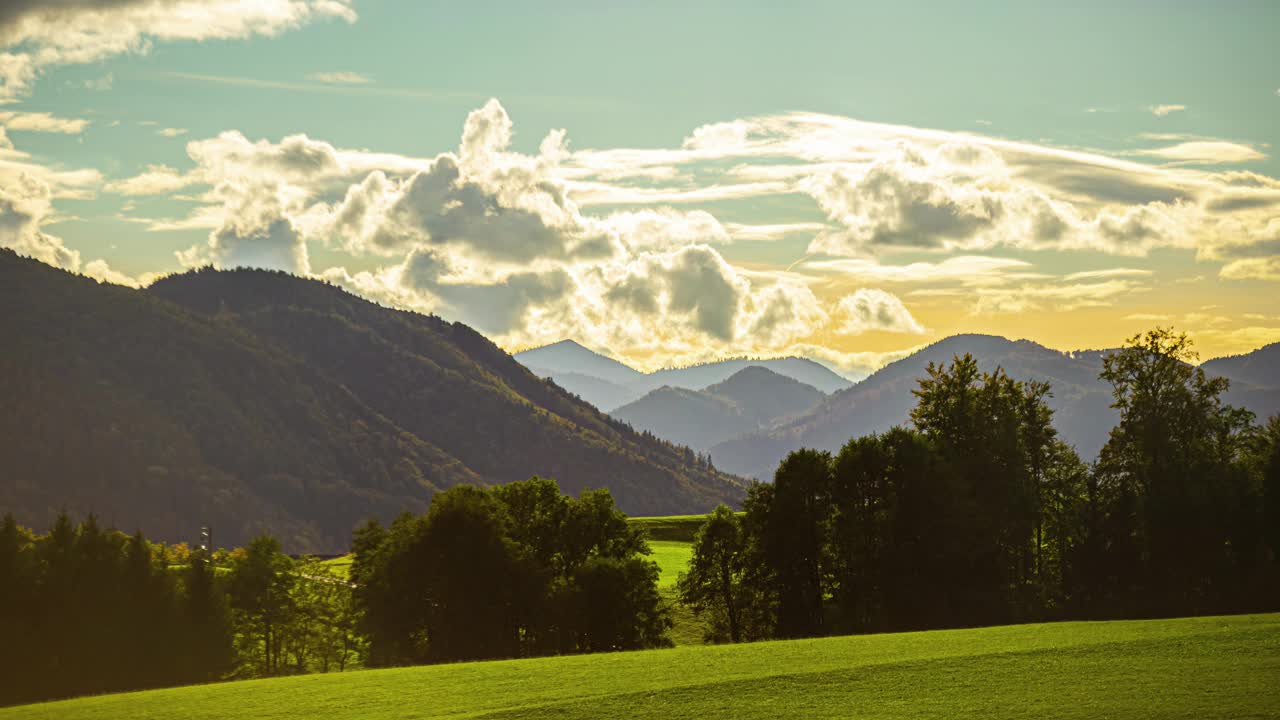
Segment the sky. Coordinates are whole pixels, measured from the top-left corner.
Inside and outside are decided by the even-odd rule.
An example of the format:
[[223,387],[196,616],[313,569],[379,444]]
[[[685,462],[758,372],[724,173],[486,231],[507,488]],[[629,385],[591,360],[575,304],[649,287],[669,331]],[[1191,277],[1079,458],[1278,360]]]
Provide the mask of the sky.
[[203,265],[268,267],[327,280],[376,301],[466,322],[513,351],[569,338],[645,369],[739,355],[812,357],[855,377],[950,334],[977,332],[1025,338],[1062,350],[1112,347],[1156,324],[1187,331],[1204,358],[1241,353],[1280,339],[1280,7],[1275,2],[879,3],[832,2],[466,3],[378,0],[8,0],[0,5],[0,246],[104,281],[143,286],[160,275]]

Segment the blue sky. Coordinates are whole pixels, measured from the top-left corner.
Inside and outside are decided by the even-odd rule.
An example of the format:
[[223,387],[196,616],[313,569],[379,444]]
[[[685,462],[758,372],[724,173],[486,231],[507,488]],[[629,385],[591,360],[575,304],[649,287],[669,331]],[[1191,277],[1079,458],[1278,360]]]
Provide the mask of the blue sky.
[[[130,284],[196,264],[263,264],[331,279],[367,296],[468,321],[513,349],[569,336],[642,365],[742,354],[807,354],[855,373],[953,332],[994,331],[1063,348],[1109,346],[1156,322],[1189,330],[1206,355],[1243,351],[1280,338],[1280,168],[1274,155],[1280,132],[1280,6],[1273,3],[829,3],[460,3],[323,0],[59,0],[0,9],[0,100],[0,244],[82,272]],[[479,133],[470,152],[459,141],[465,130]]]

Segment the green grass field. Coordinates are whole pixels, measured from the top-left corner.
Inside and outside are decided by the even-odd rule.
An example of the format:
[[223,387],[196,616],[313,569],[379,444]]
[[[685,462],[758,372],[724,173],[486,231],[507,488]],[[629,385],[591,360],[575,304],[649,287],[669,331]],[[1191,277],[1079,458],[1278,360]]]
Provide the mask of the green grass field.
[[651,541],[667,541],[692,543],[694,535],[706,519],[706,515],[685,515],[681,516],[632,517],[627,520],[629,525],[647,530],[649,537]]
[[1280,718],[1280,614],[1148,621],[1080,622],[863,636],[419,667],[247,681],[96,697],[0,710],[0,720],[77,718],[86,720],[165,718],[213,719],[336,718],[655,718],[957,718]]

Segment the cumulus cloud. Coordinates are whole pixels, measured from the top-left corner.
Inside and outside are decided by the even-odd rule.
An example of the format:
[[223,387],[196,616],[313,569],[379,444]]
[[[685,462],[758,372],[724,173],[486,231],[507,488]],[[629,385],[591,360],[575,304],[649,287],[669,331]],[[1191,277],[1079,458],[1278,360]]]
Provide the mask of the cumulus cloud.
[[857,335],[870,331],[881,331],[898,333],[922,334],[927,331],[912,315],[899,298],[892,294],[878,289],[863,288],[850,295],[841,298],[836,307],[835,315],[838,325],[837,332],[846,335]]
[[[627,355],[631,361],[692,362],[730,354],[816,354],[830,339],[878,330],[912,335],[929,332],[908,309],[943,300],[986,313],[1106,306],[1149,289],[1151,274],[1140,267],[1106,267],[1059,276],[1039,271],[1033,252],[1081,251],[1140,257],[1157,248],[1183,248],[1205,261],[1230,263],[1267,257],[1280,182],[1254,172],[1213,173],[981,137],[801,113],[750,119],[699,127],[676,149],[572,150],[563,131],[550,131],[533,152],[513,151],[514,124],[495,99],[467,115],[456,148],[424,159],[341,148],[303,135],[254,141],[235,131],[186,143],[191,169],[155,166],[106,188],[125,195],[161,194],[179,189],[200,202],[188,217],[154,222],[151,229],[206,228],[209,238],[181,255],[184,263],[251,264],[319,275],[386,303],[434,312],[474,325],[508,348],[530,346],[570,337]],[[781,262],[734,265],[737,241],[779,242]],[[317,243],[357,256],[358,269],[311,267]],[[887,261],[901,250],[952,255],[894,265]],[[827,362],[857,368],[860,360],[827,348]],[[1014,258],[996,256],[1001,247],[1028,251]],[[1233,267],[1231,273],[1258,272],[1251,265]],[[809,254],[782,270],[806,246]],[[756,224],[766,212],[778,222]]]
[[228,39],[276,35],[319,19],[335,17],[352,23],[357,18],[349,0],[261,0],[251,3],[240,0],[10,0],[0,5],[0,47],[9,50],[0,54],[0,100],[11,99],[29,92],[37,77],[47,68],[59,65],[92,63],[114,55],[146,52],[153,41]]
[[178,137],[187,134],[188,130],[184,128],[164,128],[156,132],[159,135],[170,138]]
[[0,182],[0,247],[12,249],[22,255],[36,259],[51,265],[109,282],[134,286],[138,284],[134,279],[113,270],[101,258],[84,264],[79,251],[66,247],[62,239],[44,231],[41,226],[48,222],[53,211],[51,202],[54,195],[50,187],[38,179],[24,173]]
[[226,181],[212,192],[224,198],[227,211],[221,224],[210,234],[207,243],[178,253],[178,260],[188,267],[211,265],[224,268],[245,267],[281,270],[301,275],[310,274],[310,268],[305,240],[285,211],[288,192],[278,186],[249,179],[241,183]]

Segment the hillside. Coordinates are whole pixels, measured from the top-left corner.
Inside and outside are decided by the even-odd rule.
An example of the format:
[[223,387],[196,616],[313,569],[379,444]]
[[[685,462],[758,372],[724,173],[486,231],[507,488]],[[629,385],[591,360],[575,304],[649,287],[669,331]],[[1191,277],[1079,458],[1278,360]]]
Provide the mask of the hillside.
[[701,450],[707,450],[719,443],[743,434],[770,427],[781,418],[799,414],[811,408],[826,396],[812,387],[759,366],[748,366],[726,380],[701,390],[692,390],[665,386],[611,412],[612,416],[666,440]]
[[[972,353],[984,373],[1000,368],[1016,379],[1050,382],[1053,394],[1048,403],[1055,410],[1054,424],[1063,439],[1074,446],[1086,461],[1096,457],[1117,420],[1109,384],[1098,378],[1107,351],[1058,352],[1026,340],[1014,341],[991,335],[957,335],[942,340],[887,366],[847,390],[833,394],[808,413],[772,429],[725,441],[710,450],[717,466],[740,475],[769,479],[780,460],[793,449],[808,447],[836,451],[849,439],[907,424],[916,399],[912,394],[929,363],[949,363],[955,356]],[[1212,361],[1205,364],[1206,371],[1229,377],[1233,384],[1226,401],[1248,408],[1262,418],[1280,411],[1280,387],[1261,388],[1246,383],[1244,378],[1263,379],[1280,359],[1274,345],[1228,362]]]
[[706,387],[702,392],[732,401],[741,411],[743,415],[763,425],[767,425],[781,418],[800,414],[810,409],[825,398],[826,394],[812,386],[762,366],[751,365],[741,370],[722,382]]
[[86,698],[0,710],[0,720],[35,720],[184,717],[190,720],[267,720],[299,717],[422,718],[627,718],[716,717],[749,719],[866,717],[885,718],[1205,718],[1274,717],[1280,696],[1280,615],[1254,615],[1163,620],[1059,623],[757,643],[404,668],[245,681]]
[[604,411],[609,412],[663,386],[692,390],[699,390],[726,380],[747,367],[762,367],[810,386],[824,393],[830,393],[852,386],[850,381],[815,361],[796,357],[764,359],[737,358],[677,368],[669,368],[645,374],[568,339],[551,345],[518,353],[513,357],[540,377],[551,378],[559,385]]
[[203,524],[215,525],[219,544],[237,544],[268,528],[292,551],[330,552],[347,548],[352,527],[371,515],[386,519],[402,511],[422,512],[433,491],[461,483],[497,483],[539,475],[557,478],[568,492],[608,486],[624,511],[643,514],[698,512],[741,498],[740,482],[695,462],[692,452],[643,437],[532,374],[471,328],[418,314],[383,308],[322,283],[263,271],[198,272],[167,278],[143,292],[100,283],[0,252],[0,300],[9,311],[0,318],[0,342],[13,349],[0,356],[0,395],[6,399],[0,465],[11,479],[0,484],[0,505],[22,521],[43,528],[57,510],[98,513],[110,525],[142,528],[160,540],[189,540]]
[[602,410],[607,411],[636,400],[640,395],[637,390],[593,376],[574,372],[555,373],[535,366],[529,366],[529,370],[539,377],[550,379],[566,391],[579,397],[590,404]]
[[1280,388],[1280,343],[1273,343],[1246,354],[1217,358],[1203,362],[1202,367],[1207,373],[1230,378],[1234,383],[1245,384],[1260,388]]

